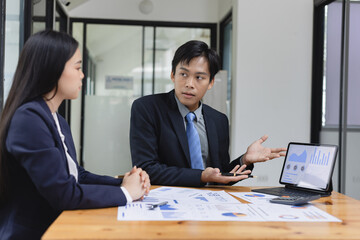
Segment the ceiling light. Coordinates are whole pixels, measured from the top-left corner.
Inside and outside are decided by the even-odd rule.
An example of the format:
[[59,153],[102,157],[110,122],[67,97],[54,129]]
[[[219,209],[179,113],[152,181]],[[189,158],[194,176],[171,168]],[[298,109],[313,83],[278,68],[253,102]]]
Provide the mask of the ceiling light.
[[144,14],[148,14],[152,12],[153,10],[153,4],[151,0],[142,0],[139,5],[139,8],[140,12]]

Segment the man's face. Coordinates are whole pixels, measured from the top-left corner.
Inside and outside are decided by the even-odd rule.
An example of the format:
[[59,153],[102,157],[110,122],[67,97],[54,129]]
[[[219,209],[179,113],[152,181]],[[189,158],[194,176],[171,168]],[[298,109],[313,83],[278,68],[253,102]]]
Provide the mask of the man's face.
[[206,58],[201,56],[192,59],[187,66],[184,62],[180,62],[176,67],[175,74],[171,72],[171,78],[174,83],[175,92],[176,96],[182,104],[186,106],[190,111],[195,111],[199,107],[199,103],[205,94],[208,89],[211,89],[214,83],[214,79],[210,80],[209,64]]

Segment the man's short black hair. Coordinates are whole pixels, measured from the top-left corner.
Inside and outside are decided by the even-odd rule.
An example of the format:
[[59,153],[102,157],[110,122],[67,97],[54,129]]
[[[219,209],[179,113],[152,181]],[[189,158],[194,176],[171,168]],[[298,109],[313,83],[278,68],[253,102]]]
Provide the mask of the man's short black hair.
[[209,46],[204,42],[195,40],[191,40],[180,46],[176,51],[174,57],[172,61],[172,72],[175,76],[176,67],[179,63],[183,63],[188,64],[193,58],[200,57],[200,56],[204,57],[208,60],[210,76],[210,81],[214,78],[215,74],[219,71],[220,65],[220,61],[219,56],[215,50],[209,48]]

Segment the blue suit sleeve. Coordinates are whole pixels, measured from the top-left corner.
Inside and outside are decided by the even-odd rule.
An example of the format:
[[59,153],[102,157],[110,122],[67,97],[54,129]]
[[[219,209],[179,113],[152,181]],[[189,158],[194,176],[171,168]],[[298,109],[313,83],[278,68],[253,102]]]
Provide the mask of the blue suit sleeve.
[[118,179],[113,177],[100,175],[94,174],[90,172],[85,170],[83,167],[79,166],[78,167],[79,182],[83,184],[92,184],[109,185],[120,186],[122,182],[122,179]]
[[81,172],[81,177],[86,184],[78,183],[73,176],[69,175],[67,167],[66,157],[60,142],[56,140],[56,129],[46,115],[37,109],[25,108],[17,111],[13,117],[10,125],[6,142],[7,151],[18,161],[25,170],[39,193],[45,198],[54,209],[62,210],[106,207],[122,205],[126,205],[126,198],[120,187],[115,184],[109,184],[112,180],[105,178],[107,180],[99,180],[101,178],[84,171],[80,168]]

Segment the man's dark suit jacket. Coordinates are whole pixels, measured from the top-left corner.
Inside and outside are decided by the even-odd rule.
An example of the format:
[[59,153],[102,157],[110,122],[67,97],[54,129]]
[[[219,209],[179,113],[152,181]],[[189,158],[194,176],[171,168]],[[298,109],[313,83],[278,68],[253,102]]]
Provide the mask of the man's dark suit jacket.
[[126,204],[126,198],[120,187],[121,180],[110,177],[96,175],[86,171],[78,165],[74,146],[69,126],[63,118],[58,115],[60,126],[65,137],[65,141],[69,153],[77,165],[78,169],[78,181],[69,173],[65,151],[53,118],[49,108],[43,99],[39,99],[27,103],[18,108],[12,119],[6,140],[6,148],[7,156],[5,160],[8,166],[9,179],[8,186],[9,193],[8,200],[0,205],[0,239],[39,239],[48,227],[63,210],[108,207]]
[[[190,157],[188,143],[183,119],[179,111],[174,95],[174,90],[168,93],[158,94],[142,97],[133,102],[131,113],[130,140],[131,153],[133,165],[143,168],[150,175],[151,184],[181,186],[202,186],[206,184],[201,181],[201,176],[202,170],[195,169],[191,169]],[[218,168],[223,172],[228,172],[240,163],[239,157],[230,163],[229,152],[229,126],[227,116],[203,103],[203,114],[205,122],[209,149],[209,162],[206,163],[208,167]],[[248,169],[253,169],[250,165]]]

